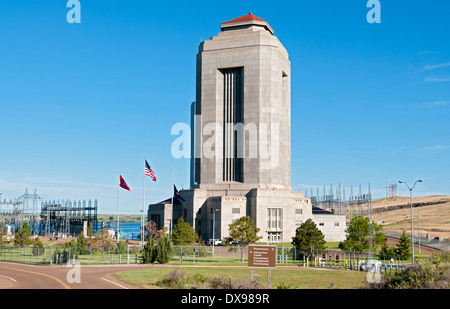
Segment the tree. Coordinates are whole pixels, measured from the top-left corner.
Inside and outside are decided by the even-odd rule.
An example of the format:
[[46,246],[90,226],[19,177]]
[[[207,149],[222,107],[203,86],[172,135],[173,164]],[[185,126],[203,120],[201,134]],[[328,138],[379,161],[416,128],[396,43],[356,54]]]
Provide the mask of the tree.
[[248,216],[244,216],[229,225],[229,237],[225,237],[225,242],[229,244],[235,243],[242,244],[248,244],[255,243],[263,237],[257,236],[258,232],[259,234],[260,229],[254,225],[252,219]]
[[30,227],[28,223],[29,222],[24,222],[22,228],[24,229],[31,235]]
[[[156,223],[154,221],[150,220],[145,224],[144,231],[145,232],[147,233],[147,238],[149,239],[153,237],[153,235],[155,235],[157,231],[156,227]],[[144,238],[145,240],[145,235]]]
[[90,223],[86,230],[88,239],[87,241],[89,246],[91,246],[95,245],[96,238],[95,240],[94,234],[92,222],[90,222]]
[[32,242],[33,247],[32,251],[33,255],[38,256],[42,255],[44,251],[43,248],[43,244],[39,238],[40,237],[36,237]]
[[95,237],[95,240],[97,244],[105,249],[111,246],[111,236],[107,230],[105,229],[107,228],[102,228],[97,234]]
[[[224,238],[224,243],[233,245],[234,244],[244,245],[247,244],[255,243],[263,237],[257,236],[258,232],[259,234],[260,229],[254,225],[252,220],[249,216],[245,216],[238,219],[234,222],[229,225],[229,230],[228,228],[229,236]],[[244,252],[241,247],[241,259],[244,263]]]
[[163,236],[159,238],[156,248],[156,261],[157,261],[161,264],[165,264],[169,262],[172,256],[173,252],[172,243],[169,236],[165,235],[163,235]]
[[398,243],[397,244],[396,252],[400,258],[407,259],[411,257],[412,256],[411,247],[411,242],[410,238],[406,236],[406,232],[404,230],[400,238]]
[[142,255],[143,259],[143,263],[154,263],[156,259],[156,251],[155,242],[153,237],[150,237],[145,245],[143,249]]
[[373,246],[377,247],[381,245],[385,242],[385,235],[382,231],[382,226],[370,221],[369,217],[357,216],[352,218],[349,225],[346,230],[347,235],[345,240],[339,243],[339,248],[343,250],[348,251],[365,252],[369,250],[370,246],[370,226],[372,226],[372,236]]
[[181,217],[177,222],[173,229],[172,236],[172,240],[175,246],[176,245],[187,245],[195,243],[197,241],[198,237],[193,228],[190,224],[184,221],[183,217]]
[[88,251],[89,246],[88,242],[83,232],[81,232],[78,237],[76,243],[76,245],[79,251],[79,253],[83,255],[88,253],[89,249]]
[[389,259],[397,256],[396,249],[396,247],[393,247],[387,246],[386,241],[381,247],[379,252],[378,254],[381,259]]
[[316,249],[325,249],[326,242],[324,239],[324,234],[319,230],[315,224],[312,219],[308,219],[296,229],[296,235],[292,239],[292,245],[298,248],[307,249],[313,248]]
[[4,239],[7,234],[7,229],[6,225],[4,225],[1,221],[0,224],[0,245],[3,245],[5,243],[5,239]]
[[28,224],[25,222],[23,225],[23,227],[19,229],[19,230],[15,235],[14,240],[14,244],[18,246],[27,246],[31,244],[32,242]]
[[158,241],[161,237],[165,236],[168,232],[166,231],[168,231],[167,227],[163,227],[162,229],[156,231],[156,232],[153,236],[153,238],[156,240],[154,241]]

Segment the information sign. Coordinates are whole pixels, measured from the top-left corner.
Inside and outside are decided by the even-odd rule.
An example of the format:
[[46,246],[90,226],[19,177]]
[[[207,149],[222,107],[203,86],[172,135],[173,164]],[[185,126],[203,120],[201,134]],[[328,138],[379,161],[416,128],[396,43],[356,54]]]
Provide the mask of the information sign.
[[248,245],[248,267],[255,267],[270,268],[275,267],[276,261],[276,246],[268,246]]

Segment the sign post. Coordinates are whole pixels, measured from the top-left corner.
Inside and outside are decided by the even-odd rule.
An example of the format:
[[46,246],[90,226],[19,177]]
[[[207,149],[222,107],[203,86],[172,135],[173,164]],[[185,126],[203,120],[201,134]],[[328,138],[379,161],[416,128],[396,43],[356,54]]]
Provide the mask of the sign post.
[[248,265],[251,269],[251,279],[253,279],[253,268],[268,268],[268,285],[270,285],[271,268],[274,268],[276,263],[276,250],[277,252],[276,246],[270,245],[271,246],[261,245],[248,245]]

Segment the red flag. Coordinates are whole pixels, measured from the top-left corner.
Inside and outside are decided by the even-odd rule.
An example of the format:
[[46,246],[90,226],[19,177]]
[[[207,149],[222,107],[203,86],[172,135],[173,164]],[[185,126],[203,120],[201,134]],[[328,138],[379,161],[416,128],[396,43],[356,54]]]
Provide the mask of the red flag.
[[121,177],[123,176],[119,175],[120,179],[120,183],[119,186],[122,187],[122,188],[127,190],[130,191],[130,189],[123,178]]

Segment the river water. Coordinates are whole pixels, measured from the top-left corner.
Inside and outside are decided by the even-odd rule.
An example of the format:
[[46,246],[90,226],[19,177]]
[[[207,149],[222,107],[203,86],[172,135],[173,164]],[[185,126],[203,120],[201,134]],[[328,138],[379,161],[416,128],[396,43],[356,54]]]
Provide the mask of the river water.
[[[139,222],[120,222],[120,239],[137,240],[141,239],[140,238],[140,231],[141,223]],[[116,230],[116,222],[107,222],[107,227],[105,228],[109,229]],[[98,230],[99,229],[101,229],[101,222],[99,222]]]

